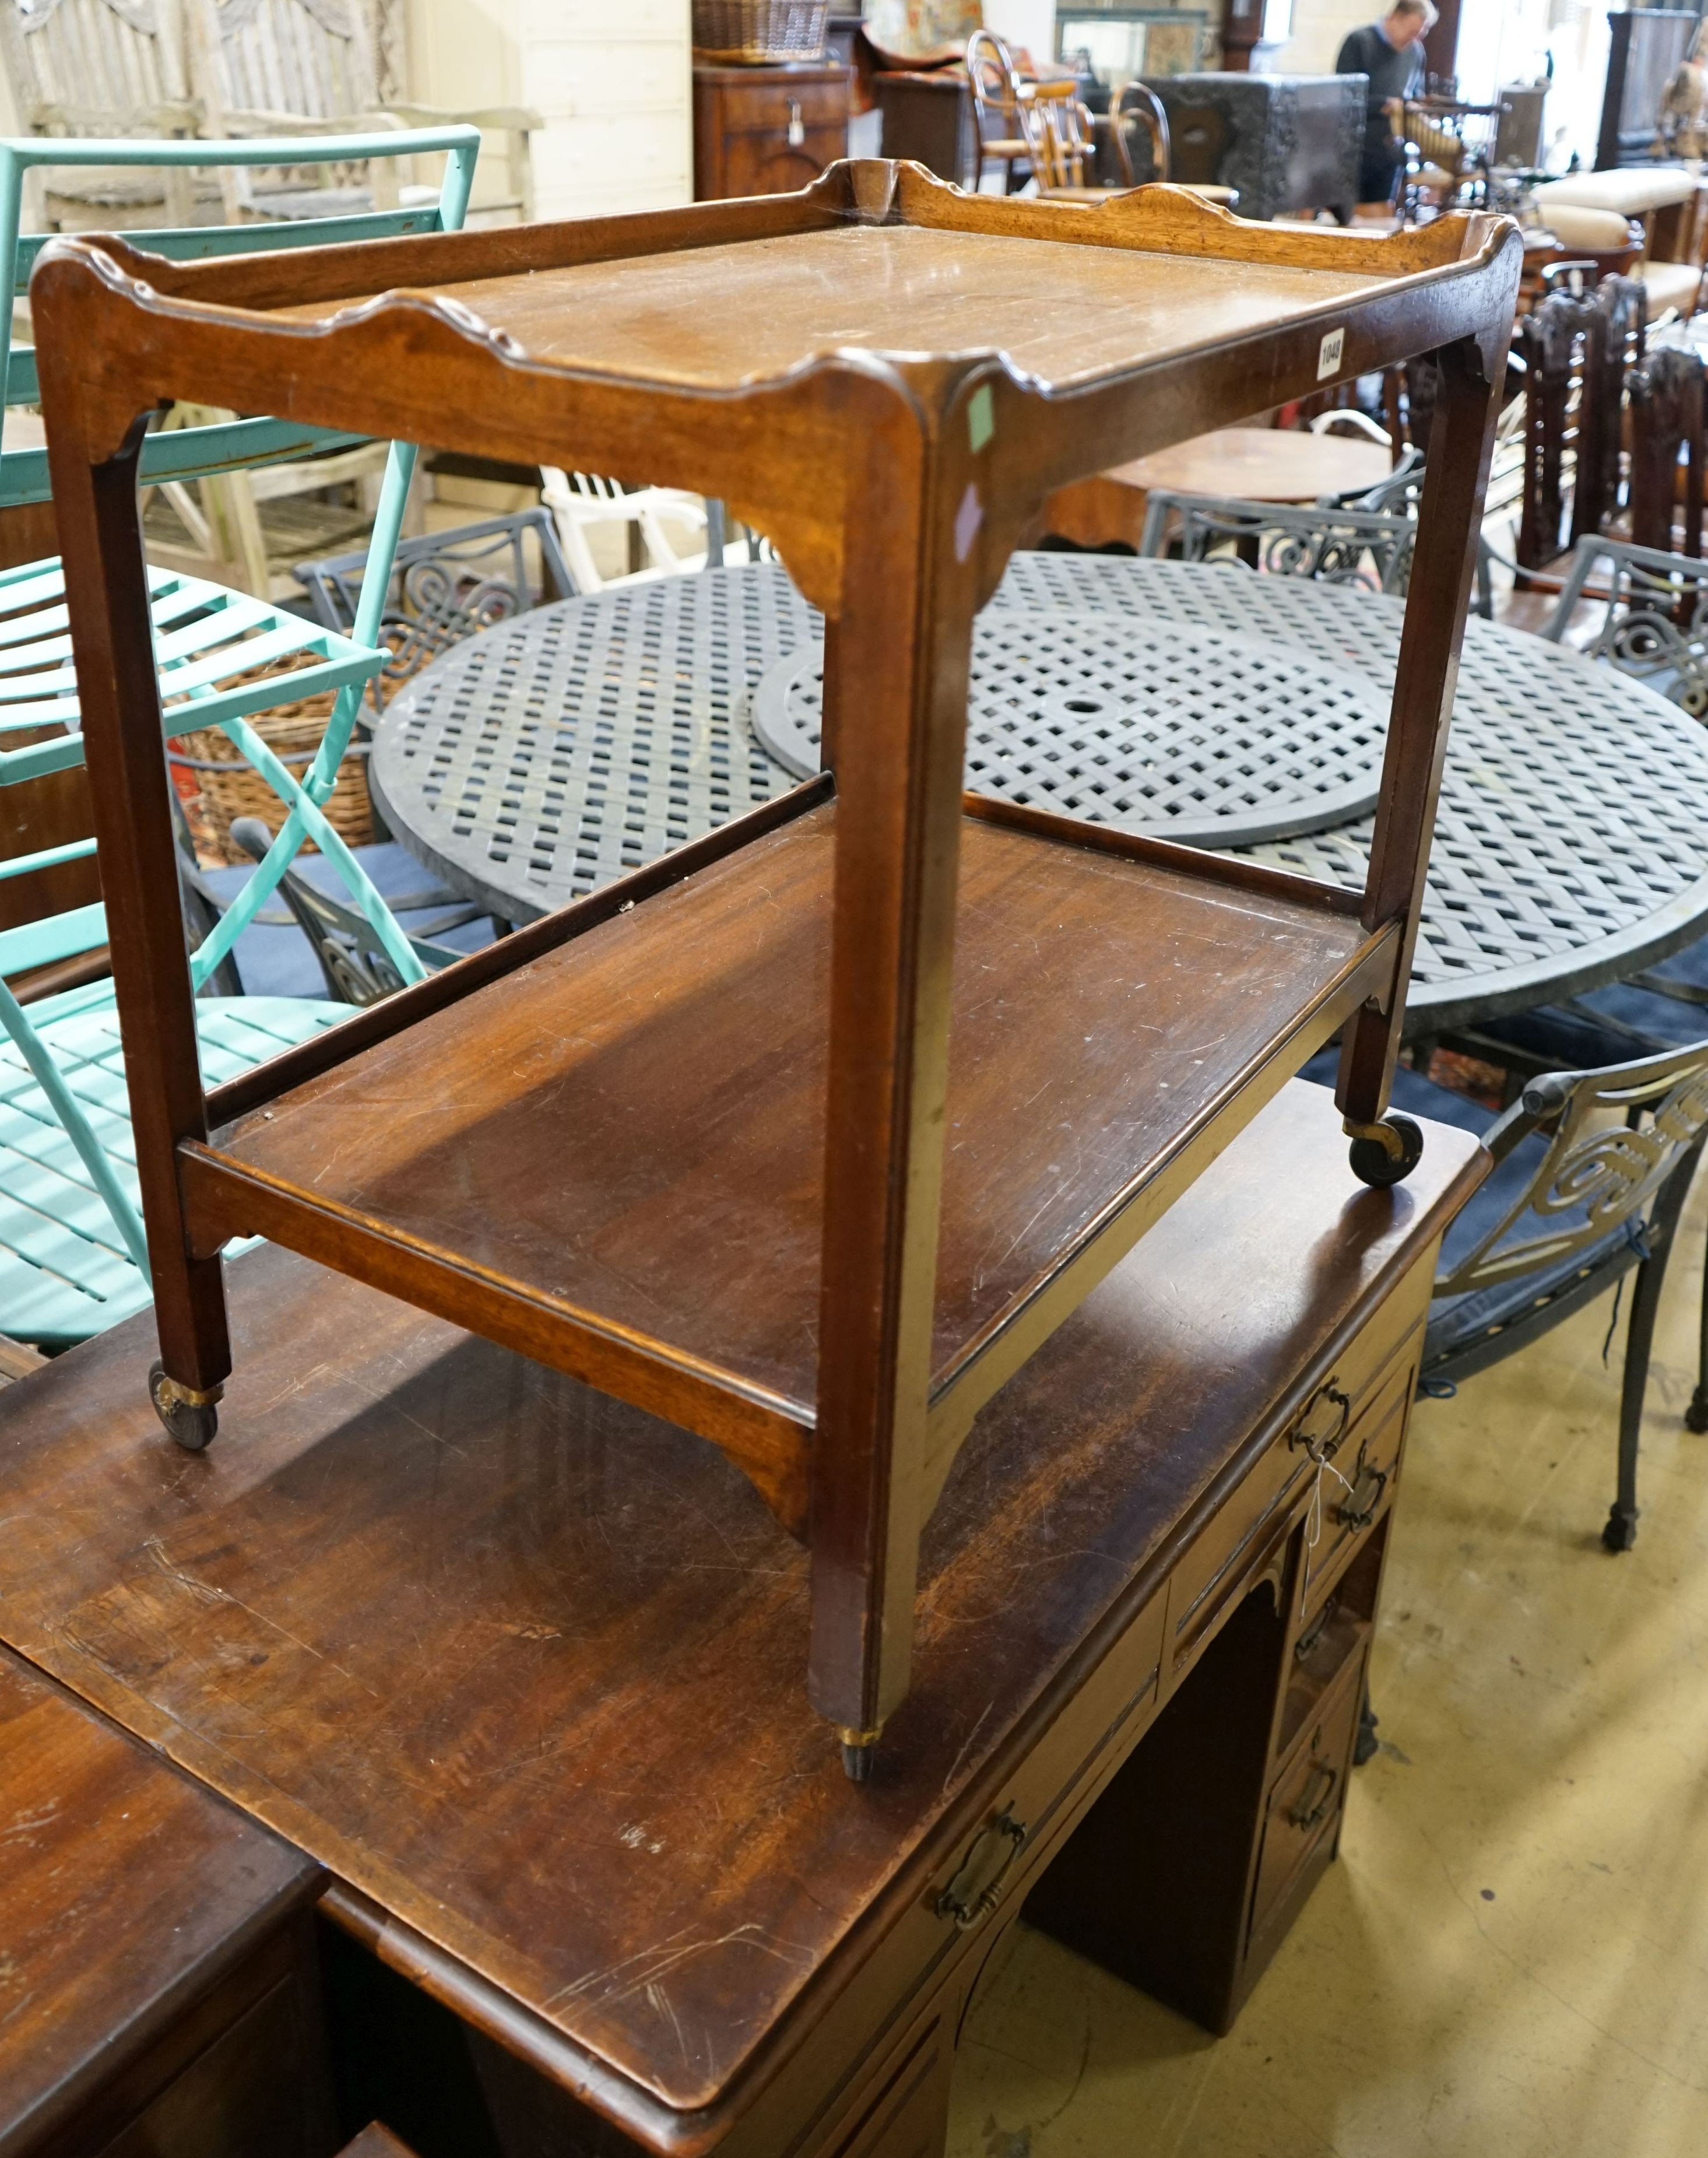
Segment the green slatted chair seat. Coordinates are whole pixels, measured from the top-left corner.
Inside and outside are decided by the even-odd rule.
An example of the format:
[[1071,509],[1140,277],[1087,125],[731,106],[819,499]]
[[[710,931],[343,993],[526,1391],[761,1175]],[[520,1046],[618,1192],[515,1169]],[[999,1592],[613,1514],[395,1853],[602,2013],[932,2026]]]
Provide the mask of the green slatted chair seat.
[[[149,1300],[147,1258],[112,986],[106,981],[21,1007],[7,978],[99,948],[107,941],[106,912],[98,902],[0,931],[0,1331],[49,1349],[66,1346],[106,1328]],[[164,736],[218,726],[279,797],[284,820],[264,863],[189,961],[193,984],[202,990],[307,839],[327,854],[403,980],[420,980],[426,969],[390,911],[324,814],[366,685],[386,661],[378,632],[415,454],[410,444],[390,447],[353,637],[204,581],[151,567],[148,582]],[[81,720],[61,564],[48,559],[0,573],[0,788],[82,763]],[[274,229],[250,225],[126,235],[129,244],[178,261],[461,226],[480,143],[477,130],[459,126],[292,142],[289,163],[444,152],[447,167],[437,206]],[[0,254],[20,297],[44,238],[20,235],[23,178],[31,167],[280,163],[277,142],[124,142],[0,139]],[[308,999],[198,998],[197,1025],[204,1085],[237,1076],[348,1014],[349,1006]],[[253,416],[151,433],[141,457],[143,483],[291,459],[348,437]],[[255,714],[321,692],[333,693],[333,713],[310,770],[299,779],[249,725]],[[44,452],[0,452],[0,506],[45,499],[49,480]],[[34,352],[0,344],[0,405],[29,405],[39,395]],[[90,855],[95,843],[88,839],[0,860],[1,880]]]
[[[103,1329],[148,1303],[150,1291],[90,1175],[13,1043],[0,1038],[0,1332],[49,1350],[65,1347]],[[28,1007],[38,1038],[51,1054],[133,1205],[138,1198],[122,1056],[110,981],[71,990]],[[307,999],[246,997],[197,999],[197,1023],[204,1083],[219,1084],[350,1015],[351,1006]]]

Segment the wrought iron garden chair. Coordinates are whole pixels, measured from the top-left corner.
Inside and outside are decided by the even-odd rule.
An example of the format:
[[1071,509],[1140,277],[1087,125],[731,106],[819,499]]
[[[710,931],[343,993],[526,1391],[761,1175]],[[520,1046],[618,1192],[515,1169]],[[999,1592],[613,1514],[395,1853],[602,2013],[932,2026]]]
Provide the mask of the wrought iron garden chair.
[[1406,591],[1416,534],[1416,522],[1403,515],[1331,507],[1293,508],[1254,501],[1154,490],[1148,494],[1138,554],[1145,558],[1174,554],[1179,559],[1353,586],[1368,591],[1402,595]]
[[1708,562],[1671,552],[1592,534],[1579,541],[1554,613],[1540,634],[1556,643],[1563,641],[1575,612],[1587,594],[1606,601],[1604,615],[1582,652],[1641,680],[1698,719],[1708,719]]
[[[539,507],[401,541],[395,552],[390,582],[379,620],[379,641],[387,648],[387,663],[369,686],[369,698],[379,710],[392,690],[462,639],[530,609],[536,602],[526,551],[530,539],[538,552],[541,572],[540,600],[572,597],[579,589],[565,563],[550,510]],[[328,628],[348,634],[354,627],[369,558],[366,549],[319,560],[297,564],[295,571],[317,620]]]
[[[0,932],[0,1329],[46,1345],[62,1345],[106,1326],[147,1298],[147,1272],[110,982],[100,981],[23,1007],[6,978],[106,944],[106,910],[95,902]],[[173,571],[151,570],[148,585],[167,736],[218,725],[280,796],[284,826],[245,892],[189,957],[199,989],[212,981],[308,837],[333,860],[404,979],[423,979],[426,968],[323,813],[366,684],[384,663],[375,637],[384,579],[348,638],[250,597]],[[59,562],[51,559],[0,573],[0,787],[80,766],[84,751]],[[23,176],[34,165],[173,167],[215,156],[266,157],[276,146],[0,142],[0,260],[11,259],[21,288],[43,240],[18,236]],[[240,1071],[347,1014],[343,1005],[249,997],[233,1004],[208,998],[198,1014],[204,1072]],[[144,478],[304,454],[331,439],[325,431],[257,418],[153,436],[142,454]],[[370,155],[430,147],[451,153],[440,205],[338,223],[339,237],[443,229],[460,224],[479,142],[472,129],[357,140]],[[291,697],[327,689],[337,694],[319,756],[300,782],[274,756],[248,722],[281,697],[276,663],[307,661],[284,677]],[[302,244],[331,236],[324,227],[292,225],[150,233],[147,245],[175,258]],[[28,449],[0,455],[0,503],[17,505],[49,498],[45,453]],[[395,543],[415,452],[400,444],[392,451],[374,546],[386,559]],[[93,839],[78,839],[0,861],[0,878],[13,878],[93,854]],[[7,405],[34,401],[34,354],[28,347],[9,348],[0,365]]]
[[[1602,1538],[1610,1552],[1631,1549],[1636,1536],[1638,1451],[1655,1317],[1677,1222],[1708,1133],[1708,1040],[1599,1069],[1556,1071],[1533,1077],[1513,1107],[1498,1114],[1403,1067],[1396,1074],[1396,1106],[1476,1132],[1495,1159],[1493,1172],[1448,1230],[1437,1275],[1419,1375],[1420,1391],[1437,1393],[1525,1346],[1636,1269],[1626,1348],[1618,1433],[1617,1491]],[[1306,1076],[1333,1084],[1334,1051],[1308,1066]]]

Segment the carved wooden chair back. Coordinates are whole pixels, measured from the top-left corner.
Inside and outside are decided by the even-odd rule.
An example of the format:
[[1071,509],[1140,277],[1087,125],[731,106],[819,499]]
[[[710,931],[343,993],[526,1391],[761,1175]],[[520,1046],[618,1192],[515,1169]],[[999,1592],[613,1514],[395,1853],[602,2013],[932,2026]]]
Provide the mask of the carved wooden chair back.
[[1690,348],[1669,347],[1649,354],[1633,371],[1628,382],[1631,447],[1630,536],[1636,545],[1668,552],[1678,543],[1685,557],[1700,558],[1703,550],[1705,387],[1703,359]]
[[1025,93],[1011,49],[998,34],[981,27],[968,38],[965,57],[978,137],[980,178],[987,163],[994,163],[1002,166],[1005,192],[1011,192],[1031,171],[1029,140],[1023,109]]
[[1166,111],[1157,96],[1143,84],[1134,80],[1124,85],[1116,98],[1112,115],[1112,135],[1117,158],[1127,185],[1137,183],[1138,170],[1132,154],[1131,135],[1135,126],[1143,129],[1148,138],[1148,163],[1145,176],[1149,180],[1165,182],[1173,177],[1170,132]]
[[[201,114],[191,96],[175,0],[0,0],[0,49],[18,121],[30,133],[46,137],[184,138],[196,135]],[[61,227],[86,225],[112,228],[147,221],[163,206],[171,223],[188,225],[193,216],[193,177],[185,168],[130,170],[117,168],[55,175],[35,205],[33,222]]]
[[[372,126],[380,106],[376,65],[362,0],[187,0],[192,75],[211,136],[245,138],[297,133],[307,123],[354,130]],[[225,168],[228,207],[233,216],[308,218],[356,214],[412,199],[401,189],[395,162],[353,159],[335,165]]]
[[1517,348],[1525,369],[1525,394],[1524,482],[1515,559],[1525,569],[1539,568],[1558,558],[1584,533],[1597,531],[1614,504],[1606,498],[1602,428],[1619,426],[1618,408],[1608,416],[1602,404],[1609,319],[1591,300],[1556,292],[1517,324]]

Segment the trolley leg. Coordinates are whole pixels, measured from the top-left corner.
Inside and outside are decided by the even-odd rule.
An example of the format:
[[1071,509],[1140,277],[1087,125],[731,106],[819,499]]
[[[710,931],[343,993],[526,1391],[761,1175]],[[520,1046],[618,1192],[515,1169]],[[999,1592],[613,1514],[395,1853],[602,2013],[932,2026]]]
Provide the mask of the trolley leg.
[[49,415],[50,458],[111,948],[161,1351],[159,1377],[149,1388],[158,1413],[181,1443],[199,1448],[213,1436],[215,1403],[231,1364],[220,1260],[194,1254],[177,1176],[176,1149],[182,1140],[207,1138],[191,983],[180,913],[164,742],[137,492],[141,424],[114,457],[92,466],[85,460],[75,413]]
[[1422,1149],[1416,1126],[1386,1114],[1416,937],[1456,680],[1458,648],[1475,565],[1476,545],[1491,455],[1498,389],[1504,377],[1506,338],[1484,345],[1471,338],[1437,353],[1438,385],[1364,909],[1366,928],[1399,920],[1402,931],[1393,993],[1382,1003],[1368,1001],[1349,1023],[1344,1039],[1336,1098],[1353,1144],[1352,1166],[1367,1182],[1393,1183],[1407,1175]]
[[825,739],[838,785],[818,1416],[813,1458],[811,1701],[837,1728],[849,1779],[866,1780],[881,1729],[907,1690],[920,1533],[926,1508],[927,1410],[947,1066],[947,1011],[961,818],[965,704],[975,605],[976,529],[952,529],[956,505],[978,502],[975,455],[963,422],[949,452],[928,447],[911,410],[875,388],[849,422],[866,450],[849,513],[849,530],[865,536],[845,566],[840,620],[826,627]]

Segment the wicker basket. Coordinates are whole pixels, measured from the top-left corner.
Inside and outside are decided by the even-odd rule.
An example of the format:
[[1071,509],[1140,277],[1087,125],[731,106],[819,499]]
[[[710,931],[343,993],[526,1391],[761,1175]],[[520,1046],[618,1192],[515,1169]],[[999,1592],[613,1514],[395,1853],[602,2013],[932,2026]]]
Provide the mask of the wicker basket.
[[[276,832],[284,821],[286,808],[273,788],[244,760],[236,746],[217,728],[191,732],[168,745],[168,754],[198,846],[225,864],[244,864],[250,859],[230,840],[230,824],[241,816],[258,817]],[[251,716],[250,725],[295,776],[306,772],[319,747],[334,702],[334,692],[325,692]],[[372,842],[376,834],[366,774],[367,745],[353,742],[341,764],[335,788],[323,811],[334,830],[352,847]]]
[[830,0],[692,0],[692,36],[696,58],[710,63],[765,65],[816,59],[823,54]]

